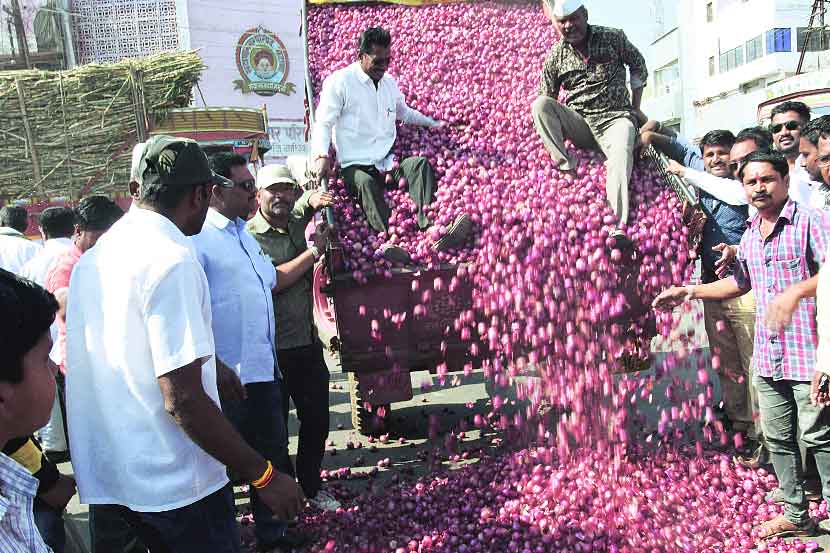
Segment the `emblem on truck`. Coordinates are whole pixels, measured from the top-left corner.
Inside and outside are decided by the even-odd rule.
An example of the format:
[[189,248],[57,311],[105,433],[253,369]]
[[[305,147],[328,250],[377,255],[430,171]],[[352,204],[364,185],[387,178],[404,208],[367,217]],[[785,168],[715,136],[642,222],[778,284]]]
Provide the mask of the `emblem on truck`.
[[237,67],[243,79],[234,80],[234,87],[245,94],[252,92],[261,96],[272,96],[278,93],[288,95],[295,93],[296,85],[287,81],[289,69],[288,51],[280,39],[272,32],[260,26],[246,31],[240,38],[237,45],[235,55]]

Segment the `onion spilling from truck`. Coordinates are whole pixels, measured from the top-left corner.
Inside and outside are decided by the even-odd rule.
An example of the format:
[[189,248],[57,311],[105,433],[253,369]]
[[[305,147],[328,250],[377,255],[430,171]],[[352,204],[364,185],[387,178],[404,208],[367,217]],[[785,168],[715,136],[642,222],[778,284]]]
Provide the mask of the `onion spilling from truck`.
[[[481,457],[474,466],[368,491],[354,498],[344,512],[309,515],[300,526],[321,536],[311,551],[469,551],[746,551],[756,545],[751,528],[781,511],[763,496],[777,485],[773,474],[739,468],[719,448],[741,440],[725,432],[712,413],[713,386],[708,376],[710,358],[688,355],[686,333],[677,329],[679,314],[656,314],[647,306],[664,287],[691,281],[697,236],[703,224],[684,183],[668,178],[655,151],[642,151],[631,180],[631,218],[626,230],[635,245],[628,252],[615,249],[608,233],[616,221],[605,201],[605,170],[600,153],[570,149],[580,162],[575,179],[558,173],[533,128],[529,107],[537,93],[541,63],[556,37],[535,3],[480,2],[412,8],[369,5],[313,8],[309,24],[310,66],[316,95],[326,75],[352,62],[358,33],[372,25],[392,31],[394,64],[390,67],[411,107],[450,124],[437,131],[400,126],[395,154],[427,156],[439,176],[438,196],[429,213],[437,227],[430,233],[417,232],[413,206],[402,187],[391,182],[387,193],[393,229],[385,235],[372,231],[339,179],[328,184],[339,200],[333,214],[340,242],[316,275],[316,314],[347,370],[363,379],[373,374],[371,386],[357,387],[356,400],[385,414],[398,389],[408,388],[410,370],[428,368],[444,378],[449,371],[483,367],[493,384],[492,413],[475,419],[477,426],[494,425],[514,439],[515,452]],[[469,212],[475,221],[474,238],[457,250],[437,254],[428,246],[460,212]],[[410,250],[418,268],[390,267],[378,251],[389,240]],[[654,363],[649,351],[653,338],[662,335],[677,346]],[[767,551],[814,551],[816,543],[771,541]],[[659,395],[668,406],[645,415],[637,410]],[[358,420],[358,429],[374,432],[370,417]],[[826,506],[812,506],[811,515],[826,518]],[[365,396],[378,393],[374,406]],[[529,373],[535,377],[515,387]]]

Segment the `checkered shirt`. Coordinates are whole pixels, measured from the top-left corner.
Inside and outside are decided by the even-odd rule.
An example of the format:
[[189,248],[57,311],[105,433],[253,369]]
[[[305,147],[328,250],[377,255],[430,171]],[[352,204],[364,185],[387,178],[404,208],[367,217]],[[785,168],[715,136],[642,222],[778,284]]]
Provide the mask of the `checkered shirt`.
[[816,274],[825,257],[830,240],[830,214],[788,200],[769,236],[765,240],[760,234],[761,217],[757,214],[749,223],[749,227],[741,239],[738,261],[734,277],[740,288],[745,291],[754,290],[757,306],[753,361],[756,374],[778,380],[809,381],[814,370],[817,341],[816,303],[814,298],[802,299],[793,315],[792,323],[782,331],[776,333],[769,330],[765,324],[767,308],[774,297],[792,285],[808,279]]
[[34,477],[22,466],[4,454],[0,453],[0,553],[51,553],[52,551],[44,542],[34,522],[33,505],[38,486],[38,480]]

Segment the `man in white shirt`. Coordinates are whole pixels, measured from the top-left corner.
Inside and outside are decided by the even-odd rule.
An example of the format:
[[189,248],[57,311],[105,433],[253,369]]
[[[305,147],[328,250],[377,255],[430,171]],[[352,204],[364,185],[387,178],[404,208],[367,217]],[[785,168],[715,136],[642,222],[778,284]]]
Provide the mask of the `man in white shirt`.
[[[275,324],[272,291],[277,285],[276,269],[257,242],[244,228],[251,204],[256,196],[256,182],[249,170],[245,158],[237,154],[219,153],[211,157],[211,166],[214,172],[229,179],[234,185],[231,189],[214,184],[211,202],[202,231],[191,238],[206,276],[210,290],[213,334],[216,345],[217,376],[222,409],[237,430],[256,451],[273,462],[284,473],[293,474],[288,453],[288,435],[282,409],[280,373],[277,362],[275,342]],[[297,546],[301,537],[287,530],[285,522],[274,518],[273,512],[261,502],[255,489],[251,487],[251,501],[259,550],[270,550],[277,546]]]
[[[21,274],[41,286],[45,286],[46,277],[49,270],[57,257],[70,249],[72,245],[71,237],[74,231],[75,223],[75,213],[71,208],[63,206],[48,207],[41,212],[39,219],[39,228],[43,242],[43,247],[23,268]],[[50,458],[55,455],[62,456],[67,452],[67,444],[60,402],[56,399],[49,422],[38,434],[44,449],[50,454]],[[52,341],[56,343],[58,332],[58,323],[53,323],[51,330]],[[52,361],[59,363],[59,356]]]
[[238,434],[219,408],[209,290],[203,269],[188,238],[202,230],[213,185],[234,186],[211,171],[207,159],[196,141],[160,136],[150,142],[141,157],[140,201],[75,265],[70,283],[67,319],[67,361],[71,371],[67,384],[67,403],[71,449],[82,503],[116,505],[150,551],[238,553],[241,547],[226,467],[257,488],[260,499],[281,519],[291,519],[301,507],[301,493],[293,479],[277,471]]
[[830,210],[830,186],[825,174],[830,163],[830,116],[823,116],[810,121],[801,131],[799,154],[799,162],[814,183],[809,202],[810,207],[826,210]]
[[22,268],[22,276],[31,280],[42,286],[44,285],[49,269],[56,258],[70,248],[72,243],[71,239],[75,228],[75,213],[71,208],[63,206],[55,206],[47,208],[41,212],[38,225],[43,242],[43,248]]
[[[311,154],[318,180],[330,173],[329,149],[333,141],[347,190],[357,198],[371,227],[379,233],[388,233],[391,211],[384,198],[384,189],[397,186],[404,178],[411,198],[418,208],[417,225],[423,231],[431,225],[424,208],[434,200],[436,181],[433,169],[424,157],[408,157],[397,164],[392,151],[396,138],[396,121],[433,128],[443,125],[408,106],[394,78],[386,73],[391,60],[391,36],[387,30],[377,27],[365,30],[360,37],[358,61],[333,73],[324,81],[311,140]],[[433,243],[433,250],[444,251],[462,245],[472,229],[472,222],[464,213],[450,224],[446,234]],[[408,264],[411,255],[400,247],[388,242],[382,249],[384,256],[391,261]]]
[[35,242],[28,240],[24,234],[28,226],[28,214],[25,208],[18,206],[5,206],[0,211],[0,268],[20,275],[24,266],[41,250],[42,246]]
[[773,137],[774,146],[787,160],[789,167],[789,195],[791,199],[806,206],[809,205],[813,187],[820,184],[814,183],[802,165],[798,160],[802,128],[810,122],[810,108],[802,102],[794,101],[786,101],[772,108],[770,130]]

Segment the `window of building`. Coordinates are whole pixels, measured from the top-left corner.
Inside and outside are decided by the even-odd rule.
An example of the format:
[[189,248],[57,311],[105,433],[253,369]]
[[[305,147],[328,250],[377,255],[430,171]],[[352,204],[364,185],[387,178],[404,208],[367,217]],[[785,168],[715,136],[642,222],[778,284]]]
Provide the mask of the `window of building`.
[[716,70],[715,67],[715,57],[710,55],[709,60],[709,76],[713,76],[714,75]]
[[711,23],[714,19],[714,14],[713,3],[709,1],[706,5],[706,21]]
[[766,32],[766,53],[783,52],[791,52],[791,29],[787,28],[775,28]]
[[813,28],[807,37],[809,28],[802,27],[797,29],[797,48],[799,52],[805,50],[809,52],[824,51],[830,49],[830,31],[824,30],[820,28]]
[[746,42],[746,63],[749,63],[755,60],[760,58],[764,55],[762,38],[759,34],[759,36],[752,39]]
[[656,70],[654,79],[657,88],[661,93],[668,92],[667,88],[673,83],[679,80],[680,76],[679,71],[679,65],[677,59],[672,62]]
[[720,73],[724,73],[741,66],[744,64],[744,48],[743,45],[720,54]]

